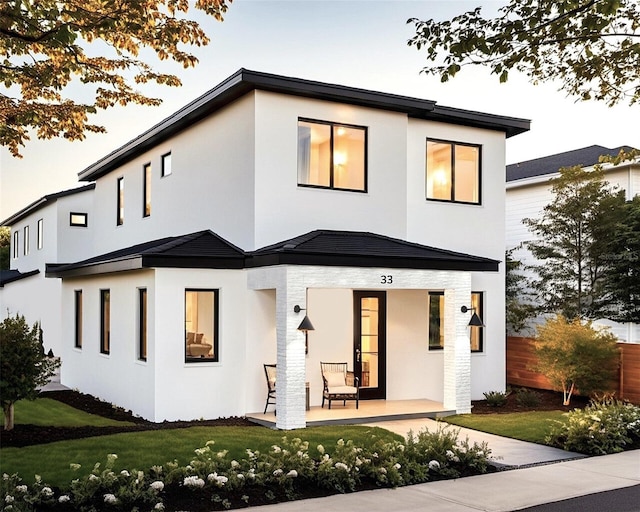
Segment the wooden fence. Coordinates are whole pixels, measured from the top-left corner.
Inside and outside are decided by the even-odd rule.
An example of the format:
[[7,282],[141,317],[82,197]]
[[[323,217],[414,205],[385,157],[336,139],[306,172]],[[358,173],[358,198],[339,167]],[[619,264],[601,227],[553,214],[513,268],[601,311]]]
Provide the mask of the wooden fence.
[[[507,337],[506,354],[507,385],[523,386],[538,389],[552,389],[550,382],[545,376],[529,369],[536,362],[531,339],[520,337]],[[618,398],[622,398],[636,404],[640,404],[640,344],[617,343],[620,350],[620,364],[617,381],[614,389]]]

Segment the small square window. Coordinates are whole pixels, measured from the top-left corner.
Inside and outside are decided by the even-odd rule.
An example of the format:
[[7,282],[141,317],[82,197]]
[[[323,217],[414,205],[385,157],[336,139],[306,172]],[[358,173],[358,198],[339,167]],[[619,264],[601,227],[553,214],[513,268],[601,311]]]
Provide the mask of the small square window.
[[87,227],[88,225],[88,216],[86,213],[70,212],[70,226]]
[[170,152],[161,156],[161,176],[164,177],[168,176],[172,174],[172,163],[171,154]]

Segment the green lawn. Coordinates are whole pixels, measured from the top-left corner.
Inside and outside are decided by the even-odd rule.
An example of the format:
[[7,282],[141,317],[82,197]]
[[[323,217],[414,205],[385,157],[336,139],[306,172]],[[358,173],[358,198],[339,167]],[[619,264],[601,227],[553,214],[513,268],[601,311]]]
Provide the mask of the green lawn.
[[[86,426],[114,426],[133,425],[133,423],[113,420],[90,414],[76,409],[56,400],[45,398],[38,398],[34,400],[21,400],[16,403],[14,407],[14,419],[15,424],[31,424],[41,426],[69,427]],[[4,417],[2,417],[2,425],[4,428]]]
[[549,433],[550,427],[554,420],[564,420],[563,411],[533,411],[529,412],[523,412],[503,414],[469,414],[449,416],[442,419],[447,422],[459,426],[516,439],[543,444],[545,436]]
[[[317,454],[315,447],[320,443],[328,449],[340,439],[353,440],[355,444],[364,446],[372,443],[375,436],[388,440],[401,438],[394,433],[375,427],[352,426],[330,426],[309,428],[303,430],[284,432],[261,427],[195,427],[180,429],[125,433],[18,448],[1,448],[0,453],[0,473],[17,473],[31,483],[35,474],[41,475],[44,481],[51,485],[64,487],[80,474],[88,474],[96,462],[105,463],[107,454],[114,453],[118,455],[115,469],[147,469],[156,464],[163,464],[177,459],[179,463],[184,464],[190,462],[196,448],[202,447],[210,440],[214,440],[216,449],[229,451],[229,457],[240,459],[246,456],[246,448],[267,452],[271,446],[279,443],[284,435],[291,439],[297,437],[310,442],[310,454]],[[69,466],[73,463],[82,465],[80,473],[72,471]]]

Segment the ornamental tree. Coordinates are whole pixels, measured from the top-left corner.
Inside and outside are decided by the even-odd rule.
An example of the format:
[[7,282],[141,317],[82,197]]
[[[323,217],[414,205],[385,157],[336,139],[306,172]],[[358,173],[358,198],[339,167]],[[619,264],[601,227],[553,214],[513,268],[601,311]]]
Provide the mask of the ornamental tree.
[[415,34],[407,44],[425,50],[427,60],[435,64],[423,68],[422,72],[437,76],[444,82],[453,77],[465,66],[482,65],[499,77],[500,82],[506,82],[510,71],[517,70],[527,75],[532,83],[558,80],[562,82],[561,89],[581,100],[593,99],[606,102],[610,106],[624,100],[632,104],[640,102],[640,69],[637,64],[640,59],[640,6],[636,0],[563,0],[551,2],[512,0],[500,10],[498,17],[485,19],[482,15],[480,7],[445,21],[408,19],[415,27]]
[[[88,123],[88,116],[100,109],[129,104],[158,105],[162,100],[144,95],[136,87],[149,82],[172,86],[181,85],[177,76],[156,71],[139,54],[145,48],[152,50],[160,61],[170,59],[188,68],[196,65],[198,58],[183,49],[185,45],[203,46],[210,40],[198,23],[185,17],[193,6],[220,21],[231,0],[41,0],[7,0],[0,3],[0,83],[5,86],[0,91],[0,144],[7,147],[14,156],[20,157],[19,149],[29,138],[29,129],[35,130],[38,138],[47,139],[62,136],[70,140],[83,140],[86,132],[105,132],[105,127]],[[75,80],[83,84],[82,100],[72,97],[67,87]]]
[[34,400],[38,393],[37,388],[48,383],[60,364],[59,360],[46,357],[40,338],[42,332],[39,323],[34,324],[30,329],[23,316],[17,315],[13,317],[7,317],[0,325],[0,400],[3,409],[5,430],[12,430],[14,426],[14,405],[18,400],[25,399]]
[[615,376],[619,356],[616,337],[607,330],[595,330],[590,322],[583,323],[578,319],[571,321],[560,315],[537,327],[537,335],[533,343],[537,362],[533,369],[546,376],[554,387],[563,392],[563,405],[569,405],[572,394],[577,388],[583,395],[589,395],[599,391],[608,391]]

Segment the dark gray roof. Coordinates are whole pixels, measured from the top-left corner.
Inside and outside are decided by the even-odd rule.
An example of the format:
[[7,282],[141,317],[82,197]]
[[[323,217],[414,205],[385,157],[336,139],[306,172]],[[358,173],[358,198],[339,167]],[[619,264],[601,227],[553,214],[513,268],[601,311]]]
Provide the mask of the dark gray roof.
[[79,177],[83,181],[95,180],[188,127],[253,90],[261,90],[309,98],[318,99],[405,113],[411,117],[426,119],[501,131],[508,137],[530,130],[530,120],[503,116],[436,105],[434,101],[326,83],[264,73],[241,69],[212,89],[140,135],[80,172]]
[[485,271],[497,271],[500,262],[490,259],[426,246],[373,233],[344,231],[318,230],[248,253],[247,267],[251,267],[284,264],[367,267],[408,268],[419,269]]
[[47,277],[57,277],[77,275],[85,275],[153,267],[190,268],[243,268],[245,252],[209,230],[205,230],[191,234],[164,238],[144,243],[98,256],[75,263],[65,264],[47,264],[46,271]]
[[97,274],[155,267],[186,268],[250,268],[283,264],[424,269],[480,271],[497,271],[499,262],[495,260],[426,246],[367,232],[318,230],[250,252],[245,252],[209,230],[186,235],[159,239],[91,258],[80,262],[67,264],[47,264],[46,277],[66,277]]
[[54,202],[59,198],[80,193],[88,190],[92,190],[96,187],[94,182],[89,184],[55,193],[46,195],[35,201],[11,216],[0,223],[0,226],[11,226],[28,215],[42,208],[49,203]]
[[588,167],[598,163],[600,156],[605,155],[617,156],[621,150],[627,151],[633,148],[629,146],[622,146],[611,149],[596,145],[543,157],[518,163],[508,165],[506,168],[506,180],[507,182],[555,173],[562,167],[571,167],[579,165],[584,167]]
[[0,270],[0,288],[9,283],[23,279],[31,276],[36,275],[41,271],[35,270],[28,272],[21,272],[17,270]]

